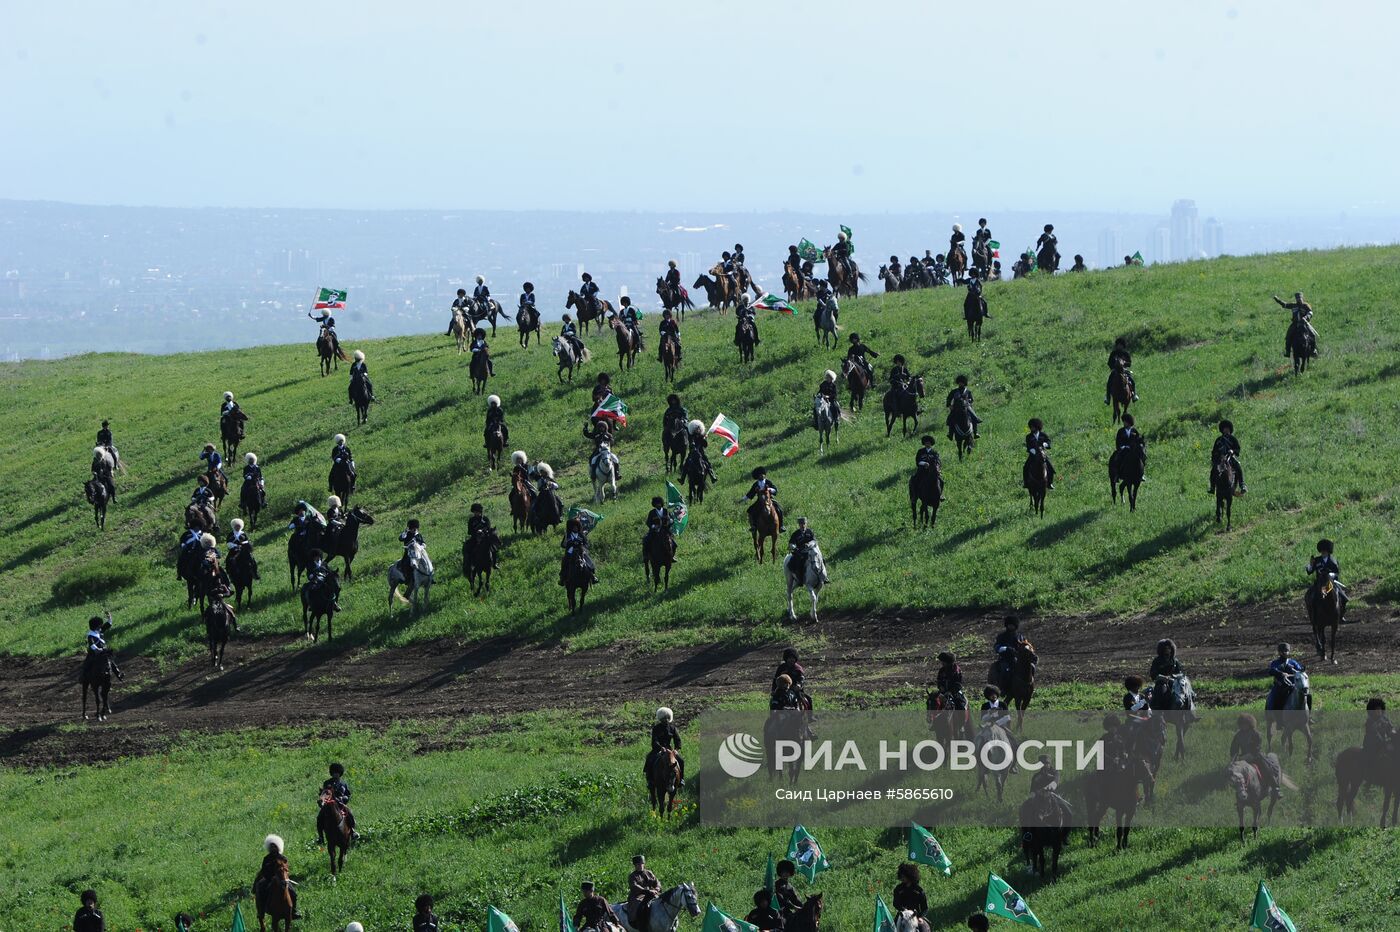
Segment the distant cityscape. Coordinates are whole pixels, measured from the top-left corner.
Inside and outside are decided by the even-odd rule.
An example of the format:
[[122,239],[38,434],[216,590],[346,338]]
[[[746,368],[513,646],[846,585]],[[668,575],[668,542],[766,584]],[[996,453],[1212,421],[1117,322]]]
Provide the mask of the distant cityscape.
[[738,242],[743,243],[749,267],[762,286],[777,292],[787,246],[807,237],[820,245],[833,243],[840,223],[852,227],[858,260],[871,273],[893,253],[901,258],[945,251],[951,226],[956,221],[970,232],[985,215],[1006,261],[1033,244],[1044,223],[1053,222],[1067,263],[1077,253],[1093,268],[1116,266],[1137,252],[1150,264],[1262,252],[1400,241],[1400,218],[1363,215],[1223,219],[1215,213],[1202,218],[1194,200],[1180,198],[1164,215],[1007,211],[832,216],[802,213],[705,214],[443,211],[353,211],[193,209],[95,207],[45,202],[0,201],[0,360],[11,361],[102,351],[165,353],[314,340],[315,326],[306,318],[316,287],[348,288],[348,307],[337,315],[343,340],[442,331],[457,288],[471,288],[476,274],[484,275],[501,303],[512,312],[523,280],[535,282],[546,320],[557,320],[582,270],[591,271],[609,298],[628,293],[644,309],[656,305],[655,282],[674,258],[688,286]]

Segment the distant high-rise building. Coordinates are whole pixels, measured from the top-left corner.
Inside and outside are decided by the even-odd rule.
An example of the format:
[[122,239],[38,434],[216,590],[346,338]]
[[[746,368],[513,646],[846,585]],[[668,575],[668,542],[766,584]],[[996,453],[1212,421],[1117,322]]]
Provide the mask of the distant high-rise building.
[[1100,234],[1098,240],[1099,266],[1103,268],[1112,268],[1122,264],[1125,253],[1123,247],[1123,241],[1121,231],[1117,228],[1106,228]]
[[1224,254],[1224,225],[1214,217],[1209,217],[1205,221],[1203,229],[1204,251],[1207,256],[1216,257]]
[[1200,258],[1202,254],[1201,232],[1198,211],[1194,201],[1187,199],[1180,199],[1173,204],[1171,212],[1170,229],[1170,241],[1171,259],[1175,261],[1186,261]]
[[1172,260],[1171,239],[1171,229],[1166,223],[1162,223],[1153,229],[1149,243],[1148,254],[1149,261],[1154,264],[1169,262]]

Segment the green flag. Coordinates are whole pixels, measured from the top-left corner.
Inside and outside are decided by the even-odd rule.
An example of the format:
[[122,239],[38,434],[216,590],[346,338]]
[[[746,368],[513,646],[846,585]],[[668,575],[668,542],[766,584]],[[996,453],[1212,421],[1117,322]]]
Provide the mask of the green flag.
[[791,317],[795,315],[796,309],[784,299],[772,293],[768,293],[753,303],[753,308],[760,310],[776,310]]
[[932,866],[939,870],[946,876],[951,876],[952,864],[939,843],[929,831],[915,823],[911,823],[908,844],[908,860]]
[[771,907],[775,910],[779,910],[779,902],[776,896],[775,861],[770,853],[767,858],[767,863],[764,880],[763,887],[770,895]]
[[798,871],[806,876],[809,882],[814,882],[817,874],[830,868],[830,864],[821,847],[813,835],[801,825],[797,825],[793,830],[787,852],[787,857],[795,862]]
[[815,264],[825,262],[825,256],[821,249],[805,237],[800,240],[798,247],[798,253],[801,259],[811,261]]
[[246,928],[239,903],[235,903],[230,930],[230,932],[246,932]]
[[1286,912],[1276,904],[1265,883],[1261,880],[1258,887],[1251,917],[1250,929],[1265,932],[1297,932],[1297,928]]
[[313,309],[321,310],[328,309],[343,309],[349,293],[345,290],[328,289],[323,287],[318,290],[317,297],[313,305]]
[[571,519],[576,517],[580,520],[584,533],[590,533],[596,525],[604,519],[604,516],[593,512],[579,505],[572,505],[567,513],[566,518]]
[[559,932],[576,932],[576,930],[571,916],[567,909],[562,892],[559,897]]
[[510,917],[495,907],[488,907],[488,932],[519,932],[517,925]]
[[708,902],[701,932],[759,932],[755,926],[747,922],[735,919],[715,906],[712,902]]
[[1043,927],[1024,899],[1005,881],[994,873],[989,873],[985,903],[986,913],[1038,928]]
[[895,932],[895,925],[893,917],[888,907],[882,897],[877,895],[875,903],[874,918],[872,926],[872,932]]
[[1144,260],[1139,249],[1139,251],[1135,251],[1131,258],[1134,265],[1140,266],[1144,264]]
[[609,393],[600,401],[591,415],[591,419],[606,419],[614,421],[625,428],[627,423],[629,408],[621,398],[613,394]]
[[852,229],[844,225],[840,225],[841,232],[845,233],[848,251],[848,254],[854,255],[853,234]]
[[671,529],[673,534],[678,537],[683,533],[688,524],[688,511],[685,499],[680,490],[668,480],[666,484],[666,508],[671,516]]

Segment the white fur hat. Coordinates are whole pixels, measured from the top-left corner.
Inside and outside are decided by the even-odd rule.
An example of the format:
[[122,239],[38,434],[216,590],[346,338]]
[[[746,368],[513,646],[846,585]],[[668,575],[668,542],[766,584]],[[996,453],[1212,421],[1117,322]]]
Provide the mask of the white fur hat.
[[962,227],[960,223],[954,223],[952,229],[956,232],[962,232]]
[[548,479],[552,480],[554,477],[554,472],[551,466],[547,462],[542,462],[537,465],[538,473]]
[[273,853],[282,853],[285,849],[285,844],[283,840],[280,836],[273,834],[269,834],[265,839],[263,844],[264,848]]
[[523,451],[517,450],[512,453],[511,458],[514,465],[525,465],[528,461],[527,454]]
[[328,507],[340,507],[342,503],[339,497],[333,494],[328,496],[327,503]]
[[501,398],[497,395],[493,394],[488,396],[487,401],[488,407],[493,407],[501,405]]
[[484,283],[484,277],[481,275],[476,275],[475,279],[477,283]]
[[365,361],[365,355],[363,351],[357,350],[353,354],[353,358],[357,361]]
[[257,455],[251,452],[245,453],[245,462],[249,465],[256,465],[258,461]]
[[346,443],[346,438],[344,434],[339,434],[339,433],[333,436],[333,442],[338,445]]
[[345,927],[345,932],[365,932],[364,927],[360,922],[352,921]]
[[697,419],[693,419],[688,422],[687,428],[689,432],[693,432],[697,430],[703,430],[704,427],[703,422]]
[[231,525],[233,532],[241,532],[245,526],[244,520],[236,518],[232,520]]
[[673,720],[673,713],[671,709],[667,707],[661,707],[656,710],[655,716],[657,722],[669,722]]
[[200,539],[201,545],[204,549],[214,549],[217,545],[217,541],[213,534],[207,533],[203,533]]
[[225,391],[223,394],[224,401],[231,401],[234,397],[233,393],[229,391]]
[[835,381],[837,377],[836,371],[829,369],[825,371],[825,376],[827,380]]

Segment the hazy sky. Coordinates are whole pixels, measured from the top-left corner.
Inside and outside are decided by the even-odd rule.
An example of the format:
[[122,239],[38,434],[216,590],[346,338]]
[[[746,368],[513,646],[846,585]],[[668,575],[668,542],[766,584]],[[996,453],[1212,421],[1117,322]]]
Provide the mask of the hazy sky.
[[1400,212],[1400,128],[1399,3],[1263,2],[850,2],[501,0],[493,3],[263,1],[7,0],[0,4],[0,197],[116,204],[391,208],[924,210],[971,202],[997,208],[1164,210],[1174,197],[1191,196],[1212,213],[1307,209]]

